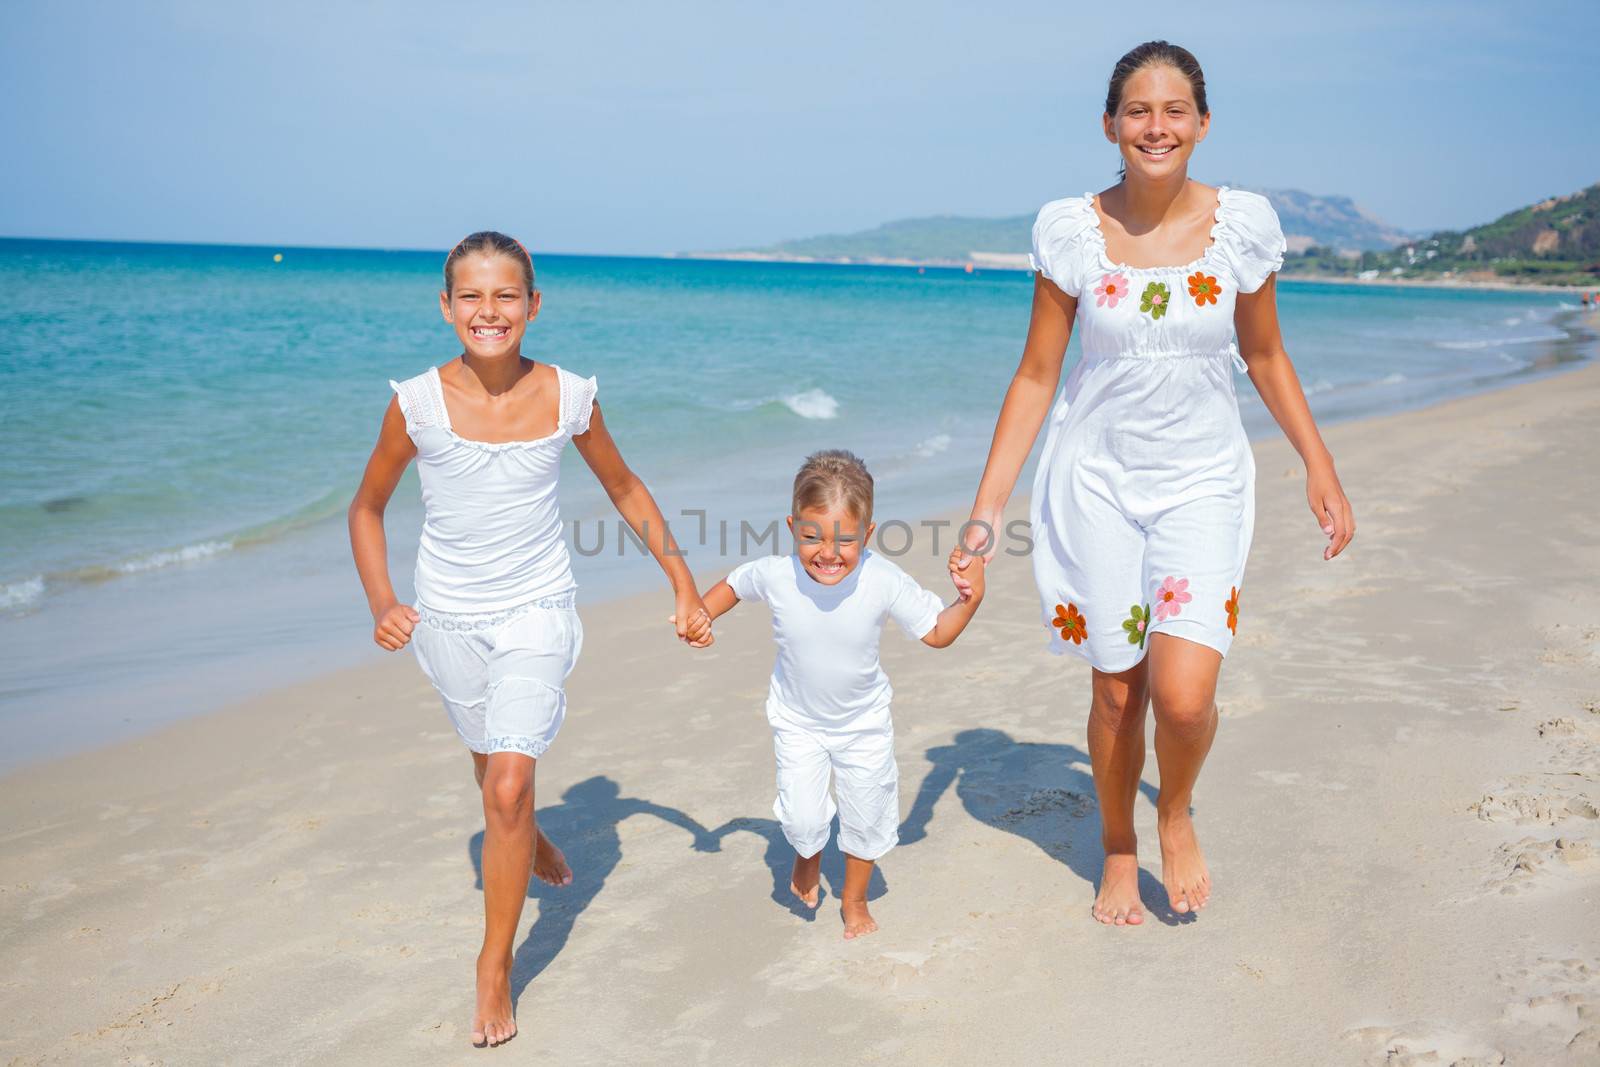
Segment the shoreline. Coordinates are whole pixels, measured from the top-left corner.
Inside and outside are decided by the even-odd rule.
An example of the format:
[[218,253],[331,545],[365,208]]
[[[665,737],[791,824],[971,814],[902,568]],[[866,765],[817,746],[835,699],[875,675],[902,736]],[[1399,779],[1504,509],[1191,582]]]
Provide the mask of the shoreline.
[[[1328,428],[1362,530],[1347,557],[1324,565],[1297,461],[1282,439],[1257,442],[1258,521],[1238,638],[1219,687],[1222,727],[1194,803],[1216,886],[1212,905],[1192,923],[1161,907],[1150,759],[1137,814],[1149,921],[1137,930],[1105,930],[1087,917],[1100,855],[1083,739],[1089,672],[1047,655],[1029,566],[1002,559],[973,628],[943,653],[885,634],[905,823],[871,896],[880,933],[846,944],[836,928],[838,853],[825,854],[824,908],[800,915],[784,904],[785,847],[771,825],[771,733],[759,712],[773,653],[766,616],[754,606],[718,622],[718,644],[697,656],[671,638],[658,596],[585,608],[588,647],[569,683],[569,720],[538,774],[540,823],[566,848],[578,879],[559,894],[534,885],[519,939],[517,978],[525,1037],[564,1062],[798,1062],[845,1055],[900,1062],[971,1056],[1037,1062],[1070,1048],[1075,1058],[1153,1061],[1180,1043],[1201,1062],[1380,1062],[1399,1054],[1541,1063],[1600,1047],[1582,1020],[1600,1009],[1600,939],[1586,920],[1600,895],[1593,799],[1600,791],[1600,552],[1570,496],[1589,465],[1591,422],[1600,415],[1600,363],[1570,373]],[[426,680],[401,654],[0,778],[6,909],[0,919],[0,1012],[30,1024],[0,1037],[0,1059],[18,1064],[211,1058],[236,1063],[348,1062],[427,1063],[464,1055],[481,906],[474,865],[481,818],[467,758]],[[1156,1002],[1177,983],[1190,993],[1131,1034],[1119,1008]],[[695,852],[682,820],[724,829],[716,852]],[[920,553],[901,565],[936,590],[943,561]],[[1262,1019],[1244,1030],[1216,1019]]]
[[[240,702],[261,698],[284,682],[297,685],[344,670],[363,669],[383,658],[369,643],[364,615],[331,608],[334,615],[318,623],[323,639],[291,638],[265,652],[200,645],[204,652],[170,664],[165,673],[146,672],[124,679],[140,702],[106,692],[104,683],[77,683],[69,697],[87,713],[79,725],[50,731],[47,742],[18,740],[8,761],[0,764],[0,779],[41,763],[150,735],[171,725],[222,712]],[[1499,392],[1527,382],[1576,370],[1600,356],[1599,315],[1560,311],[1552,320],[1568,336],[1545,344],[1541,354],[1526,367],[1485,382],[1460,385],[1444,398],[1400,398],[1374,412],[1322,410],[1318,422],[1327,428],[1428,409],[1453,398]],[[269,618],[293,614],[297,599],[317,596],[310,572],[342,574],[347,554],[340,522],[336,534],[326,532],[244,549],[302,576],[288,578],[257,594]],[[146,596],[191,596],[207,583],[213,565],[228,568],[232,587],[243,580],[233,572],[249,563],[232,555],[117,580],[128,583],[113,602],[112,626]],[[606,605],[638,602],[659,592],[652,564],[646,577],[623,581],[619,571],[579,576],[586,611]],[[65,691],[56,701],[36,700],[12,710],[10,731],[22,738],[48,729],[54,706],[69,698]],[[742,557],[714,554],[713,547],[684,542],[698,579],[717,578]],[[903,515],[891,516],[910,525],[946,520],[958,525],[966,516],[952,510],[956,505],[928,500]],[[399,546],[396,576],[408,586],[410,547]],[[42,632],[13,634],[25,653],[43,640]],[[87,587],[56,594],[83,599],[107,591]],[[1280,437],[1275,427],[1251,436],[1257,446]],[[190,632],[188,640],[204,640],[202,633]],[[324,616],[331,606],[317,601]]]
[[[917,268],[973,272],[1000,271],[1010,273],[1028,273],[1032,269],[1025,263],[1019,266],[1000,262],[999,257],[1026,257],[1027,253],[979,253],[968,259],[915,259],[892,257],[849,258],[811,257],[761,253],[715,253],[675,252],[651,258],[698,261],[814,266]],[[1600,291],[1600,278],[1583,286],[1536,282],[1522,283],[1506,280],[1476,280],[1453,278],[1362,278],[1280,272],[1279,281],[1358,286],[1480,290],[1502,292],[1527,292],[1580,293]]]

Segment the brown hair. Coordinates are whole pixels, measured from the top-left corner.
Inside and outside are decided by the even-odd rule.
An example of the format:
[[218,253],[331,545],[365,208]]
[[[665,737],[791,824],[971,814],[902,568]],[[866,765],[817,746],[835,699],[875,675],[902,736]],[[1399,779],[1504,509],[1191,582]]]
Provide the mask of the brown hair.
[[531,257],[524,246],[517,240],[497,231],[477,231],[462,239],[448,254],[443,267],[445,293],[453,293],[453,268],[457,261],[473,253],[481,252],[508,256],[521,267],[528,292],[532,293],[535,288],[535,274]]
[[831,449],[815,452],[806,459],[794,480],[791,514],[796,515],[803,509],[822,508],[842,503],[854,517],[863,522],[869,521],[872,513],[874,489],[873,478],[860,458],[847,450]]
[[1145,42],[1129,51],[1117,61],[1109,81],[1105,109],[1105,114],[1114,116],[1119,108],[1126,83],[1133,74],[1148,66],[1165,65],[1173,67],[1189,81],[1198,112],[1202,115],[1209,115],[1204,74],[1196,57],[1186,49],[1163,40]]

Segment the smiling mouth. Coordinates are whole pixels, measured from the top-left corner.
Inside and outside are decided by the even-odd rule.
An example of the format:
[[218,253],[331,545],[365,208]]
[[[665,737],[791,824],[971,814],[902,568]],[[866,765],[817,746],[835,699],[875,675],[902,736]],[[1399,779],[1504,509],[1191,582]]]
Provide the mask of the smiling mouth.
[[508,327],[493,327],[473,326],[470,332],[474,339],[482,341],[492,341],[504,339],[508,333]]
[[827,575],[835,575],[843,573],[845,568],[843,562],[829,563],[825,563],[821,561],[814,561],[812,565],[813,569],[822,574]]
[[1164,158],[1176,149],[1176,145],[1148,146],[1141,145],[1137,147],[1139,151],[1151,158],[1158,159]]

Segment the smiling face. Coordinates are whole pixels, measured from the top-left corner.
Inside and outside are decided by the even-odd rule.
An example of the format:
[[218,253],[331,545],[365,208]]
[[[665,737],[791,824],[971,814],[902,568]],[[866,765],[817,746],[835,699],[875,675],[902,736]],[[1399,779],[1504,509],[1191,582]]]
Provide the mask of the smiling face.
[[806,573],[814,580],[825,585],[835,585],[843,581],[859,564],[864,546],[874,531],[876,525],[865,521],[841,500],[824,506],[803,508],[796,514],[788,517],[788,526],[795,538],[796,552]]
[[440,294],[441,309],[444,319],[453,325],[467,355],[480,359],[490,359],[520,356],[520,345],[528,324],[536,318],[540,307],[540,293],[529,291],[523,266],[505,255],[494,252],[475,252],[462,257],[452,265],[452,290]]
[[1199,112],[1190,81],[1170,64],[1160,63],[1139,68],[1125,82],[1117,112],[1102,117],[1106,138],[1117,145],[1124,159],[1127,176],[1154,181],[1186,176],[1189,157],[1208,132],[1210,116]]

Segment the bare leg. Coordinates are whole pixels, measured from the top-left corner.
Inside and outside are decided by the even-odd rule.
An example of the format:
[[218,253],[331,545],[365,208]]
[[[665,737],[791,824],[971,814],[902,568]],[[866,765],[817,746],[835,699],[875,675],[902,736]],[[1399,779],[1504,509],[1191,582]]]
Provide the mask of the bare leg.
[[1160,789],[1157,804],[1163,880],[1173,909],[1184,914],[1205,907],[1212,887],[1190,814],[1194,786],[1219,725],[1214,696],[1222,659],[1219,652],[1197,643],[1159,633],[1152,635],[1149,656],[1151,676],[1150,688],[1155,717],[1155,746],[1160,774]]
[[485,936],[477,964],[477,1003],[472,1030],[472,1043],[477,1046],[502,1044],[516,1035],[510,989],[513,946],[532,868],[536,827],[534,823],[534,759],[519,753],[499,752],[487,756],[481,784],[486,827],[481,861],[485,912]]
[[[543,832],[535,823],[535,848],[533,866],[533,875],[551,886],[565,886],[572,884],[572,872],[562,852]],[[470,753],[473,758],[476,781],[481,791],[489,757],[480,753]]]
[[875,861],[861,859],[846,854],[846,874],[845,883],[841,896],[841,912],[845,926],[844,939],[853,939],[875,932],[878,928],[867,908],[867,895]]
[[791,881],[791,889],[805,906],[814,910],[820,905],[820,876],[821,850],[809,858],[796,855],[794,862]]
[[1133,811],[1145,757],[1144,725],[1148,697],[1144,662],[1127,671],[1115,674],[1094,671],[1088,731],[1088,743],[1102,825],[1102,840],[1105,856],[1102,879],[1092,911],[1098,922],[1115,925],[1140,925],[1144,917],[1138,891],[1137,844]]

